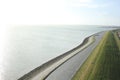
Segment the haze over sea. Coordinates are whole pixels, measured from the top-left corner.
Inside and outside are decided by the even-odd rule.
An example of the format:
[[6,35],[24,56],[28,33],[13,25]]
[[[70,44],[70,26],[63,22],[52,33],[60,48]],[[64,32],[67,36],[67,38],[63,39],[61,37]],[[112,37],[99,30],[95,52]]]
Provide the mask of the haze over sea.
[[113,29],[100,26],[95,26],[75,25],[71,26],[65,25],[67,26],[60,25],[62,26],[55,25],[57,26],[27,26],[11,27],[5,32],[2,34],[4,37],[4,38],[0,43],[2,43],[0,46],[3,49],[0,49],[0,80],[16,80],[22,76],[35,68],[52,59],[59,55],[64,53],[68,51],[82,43],[83,40],[87,37],[98,32],[110,29]]

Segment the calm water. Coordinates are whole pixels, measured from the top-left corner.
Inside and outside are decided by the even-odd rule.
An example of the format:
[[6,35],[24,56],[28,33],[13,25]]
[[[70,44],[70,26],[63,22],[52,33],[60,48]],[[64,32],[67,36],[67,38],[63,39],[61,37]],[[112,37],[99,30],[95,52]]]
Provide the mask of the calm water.
[[89,36],[100,31],[107,30],[109,29],[107,28],[100,28],[100,26],[21,26],[17,27],[14,27],[4,28],[1,30],[0,45],[0,80],[16,80],[33,69],[37,67],[51,59],[73,48],[81,43],[84,39],[84,38]]

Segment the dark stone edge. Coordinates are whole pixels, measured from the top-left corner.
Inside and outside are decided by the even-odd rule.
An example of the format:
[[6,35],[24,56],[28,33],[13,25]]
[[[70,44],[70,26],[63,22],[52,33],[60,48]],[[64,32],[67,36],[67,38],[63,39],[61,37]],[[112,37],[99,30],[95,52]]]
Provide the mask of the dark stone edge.
[[[91,36],[87,37],[86,37],[81,44],[71,50],[68,51],[54,58],[47,62],[36,68],[24,75],[20,78],[17,80],[29,80],[30,79],[41,72],[42,71],[43,71],[48,68],[48,67],[52,65],[61,59],[67,56],[68,55],[81,47],[86,44]],[[64,63],[64,62],[58,66],[46,76],[43,80],[46,78],[55,70],[61,65]],[[65,63],[67,61],[66,59]],[[75,55],[76,55],[76,54],[75,53]],[[74,55],[73,54],[73,56],[74,56]],[[69,59],[70,59],[70,58],[69,57]]]

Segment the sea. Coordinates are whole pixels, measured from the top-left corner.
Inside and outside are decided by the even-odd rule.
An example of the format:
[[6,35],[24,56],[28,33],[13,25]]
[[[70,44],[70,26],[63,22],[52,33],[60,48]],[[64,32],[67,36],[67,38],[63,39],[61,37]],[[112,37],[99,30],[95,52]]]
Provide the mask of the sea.
[[0,80],[16,80],[23,76],[25,74],[29,72],[37,67],[58,56],[68,51],[81,44],[85,38],[99,32],[113,29],[114,28],[109,28],[109,26],[105,27],[107,26],[89,25],[43,25],[39,26],[15,26],[3,27],[0,31]]

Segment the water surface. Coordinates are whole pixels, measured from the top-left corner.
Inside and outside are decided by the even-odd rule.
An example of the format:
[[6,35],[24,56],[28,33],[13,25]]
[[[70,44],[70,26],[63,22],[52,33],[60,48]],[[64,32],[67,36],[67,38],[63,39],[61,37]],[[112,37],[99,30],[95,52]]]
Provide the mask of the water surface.
[[0,80],[16,80],[33,69],[48,61],[57,56],[64,53],[69,50],[75,47],[80,44],[81,44],[84,39],[85,38],[93,34],[102,31],[110,29],[108,28],[102,28],[99,26],[18,26],[20,27],[16,26],[15,27],[11,27],[1,30],[1,37],[0,44],[1,42],[0,49]]

